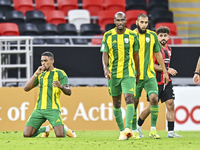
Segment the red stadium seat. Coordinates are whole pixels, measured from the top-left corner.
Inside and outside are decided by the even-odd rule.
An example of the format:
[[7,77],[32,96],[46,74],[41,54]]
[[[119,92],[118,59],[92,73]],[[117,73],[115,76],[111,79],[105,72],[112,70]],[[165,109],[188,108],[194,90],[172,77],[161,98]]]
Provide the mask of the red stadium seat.
[[17,25],[18,24],[12,23],[0,23],[0,34],[3,36],[16,36],[20,35],[19,29]]
[[57,0],[58,9],[64,12],[64,15],[67,16],[68,15],[68,11],[74,9],[78,9],[78,1],[76,0]]
[[46,15],[47,15],[49,11],[54,10],[55,10],[54,0],[35,0],[36,8],[36,10],[42,11],[46,17]]
[[25,13],[28,11],[30,11],[34,10],[33,3],[33,1],[31,0],[13,0],[14,5],[14,9],[22,12],[24,15],[25,17]]
[[125,12],[126,5],[126,1],[124,0],[105,0],[104,2],[105,10],[113,10]]
[[[102,38],[95,38],[91,39],[92,46],[93,45],[101,45],[102,41]],[[102,35],[93,35],[96,36],[104,36]]]
[[173,36],[177,36],[177,28],[176,24],[169,22],[160,22],[162,23],[157,23],[155,26],[155,32],[157,29],[158,28],[161,26],[167,26],[170,30],[170,31],[169,35]]
[[168,44],[182,44],[182,39],[169,39],[167,43]]
[[99,11],[102,11],[103,9],[103,0],[93,1],[95,0],[82,0],[82,5],[83,9],[86,9],[90,12],[90,16],[98,16]]
[[113,24],[114,22],[114,15],[118,12],[115,10],[103,10],[105,11],[100,11],[98,15],[99,17],[99,24],[101,28],[102,31],[105,31],[105,26],[108,24]]
[[127,25],[126,23],[127,28],[131,29],[131,25],[136,23],[137,18],[139,14],[143,13],[147,15],[147,12],[144,10],[130,10],[126,11]]
[[46,21],[49,23],[55,24],[57,27],[57,25],[62,23],[66,23],[65,16],[63,12],[59,10],[52,10],[54,11],[49,11],[46,17]]

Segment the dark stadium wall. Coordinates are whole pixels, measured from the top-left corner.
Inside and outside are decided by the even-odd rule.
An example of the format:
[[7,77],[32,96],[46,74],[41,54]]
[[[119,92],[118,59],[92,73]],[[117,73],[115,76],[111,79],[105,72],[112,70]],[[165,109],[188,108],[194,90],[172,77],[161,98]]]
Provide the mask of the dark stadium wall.
[[[55,64],[54,66],[59,68],[65,70],[69,77],[104,77],[103,72],[101,60],[101,55],[100,48],[98,47],[34,47],[34,69],[35,71],[40,64],[40,58],[41,54],[45,51],[50,51],[54,53],[55,57]],[[197,60],[198,60],[200,49],[199,47],[172,47],[172,52],[171,67],[177,69],[178,73],[176,77],[192,77],[195,69]]]
[[69,77],[103,77],[103,73],[101,59],[101,53],[99,48],[95,47],[37,47],[35,48],[34,49],[34,69],[35,71],[40,64],[40,62],[41,54],[45,51],[50,51],[54,54],[55,60],[54,66],[58,68],[62,69],[66,72]]

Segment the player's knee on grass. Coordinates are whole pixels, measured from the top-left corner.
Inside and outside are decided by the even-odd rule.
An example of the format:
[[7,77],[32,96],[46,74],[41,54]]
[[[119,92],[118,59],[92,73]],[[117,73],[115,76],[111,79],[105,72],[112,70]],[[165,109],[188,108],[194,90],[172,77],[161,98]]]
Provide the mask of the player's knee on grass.
[[56,137],[65,137],[64,130],[64,126],[62,125],[57,125],[59,126],[54,126],[54,129]]
[[31,137],[32,136],[31,133],[25,132],[23,134],[24,137]]
[[30,126],[25,126],[25,128],[23,134],[24,137],[31,137],[36,131],[36,129]]

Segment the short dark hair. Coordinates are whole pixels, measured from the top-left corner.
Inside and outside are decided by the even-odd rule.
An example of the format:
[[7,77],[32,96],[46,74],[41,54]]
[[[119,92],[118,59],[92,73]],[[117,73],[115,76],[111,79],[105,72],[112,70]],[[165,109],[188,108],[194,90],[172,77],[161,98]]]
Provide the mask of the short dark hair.
[[169,34],[170,33],[170,29],[168,27],[164,26],[159,26],[161,27],[157,28],[156,33],[157,31],[157,34],[161,33],[165,33]]
[[40,56],[47,56],[52,58],[53,60],[54,58],[54,57],[53,53],[52,53],[48,51],[45,52],[41,54],[43,55]]
[[138,15],[137,19],[138,21],[140,17],[148,18],[148,16],[146,14],[142,13]]

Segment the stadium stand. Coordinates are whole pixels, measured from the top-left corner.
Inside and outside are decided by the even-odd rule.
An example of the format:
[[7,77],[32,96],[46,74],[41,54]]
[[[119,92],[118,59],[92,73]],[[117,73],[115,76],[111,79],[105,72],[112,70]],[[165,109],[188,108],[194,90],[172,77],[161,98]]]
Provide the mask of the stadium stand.
[[133,30],[138,27],[135,25],[137,24],[132,24],[130,29]]
[[112,10],[125,12],[126,6],[126,1],[124,0],[105,0],[104,3],[105,10]]
[[53,38],[51,39],[47,39],[44,41],[48,44],[66,44],[66,41],[63,39]]
[[[19,31],[21,36],[37,36],[39,35],[39,31],[37,27],[34,23],[25,23],[18,25],[19,27]],[[43,39],[39,39],[35,38],[33,40],[33,44],[37,44],[37,45],[41,44],[45,44],[45,41]]]
[[82,4],[82,0],[78,0],[78,3],[81,4]]
[[62,23],[66,23],[65,16],[63,12],[59,10],[51,10],[53,11],[49,11],[46,17],[46,21],[49,23],[55,24],[57,27],[57,25]]
[[83,9],[85,9],[89,11],[90,12],[90,16],[98,16],[99,11],[101,11],[105,8],[103,7],[104,1],[102,0],[95,1],[93,0],[84,0],[82,1],[82,5]]
[[157,23],[155,27],[155,29],[156,31],[158,27],[159,28],[161,26],[167,26],[170,30],[170,31],[169,35],[176,36],[177,36],[177,28],[176,24],[169,22],[163,22],[161,23]]
[[0,23],[4,22],[5,20],[4,21],[4,16],[2,12],[0,12]]
[[24,23],[25,22],[23,13],[20,11],[13,10],[11,11],[7,11],[5,14],[5,22],[12,22],[18,24]]
[[19,27],[20,35],[39,35],[39,30],[38,30],[36,25],[32,23],[22,23],[24,24],[20,24]]
[[37,45],[44,44],[45,44],[45,41],[43,39],[39,39],[35,38],[33,40],[33,44]]
[[82,45],[87,45],[88,43],[87,39],[78,38],[76,39],[72,39],[73,43],[73,44]]
[[80,35],[97,35],[101,34],[100,26],[97,24],[82,24],[80,28]]
[[148,6],[149,11],[151,14],[151,11],[154,11],[158,9],[161,10],[168,10],[169,8],[168,0],[150,0]]
[[[102,42],[102,38],[92,38],[91,40],[91,44],[94,45],[101,45]],[[94,35],[94,37],[97,36],[103,36],[101,35]]]
[[[165,22],[169,25],[171,22],[173,25],[173,13],[169,11],[169,4],[168,0],[150,0],[152,1],[146,0],[101,0],[97,1],[91,0],[0,0],[0,22],[12,22],[18,24],[20,29],[20,35],[30,34],[37,35],[35,27],[33,27],[33,31],[26,29],[25,23],[30,28],[34,23],[37,27],[36,28],[40,31],[40,26],[46,23],[51,23],[57,26],[57,31],[49,34],[52,35],[90,35],[102,35],[101,33],[109,30],[115,27],[114,20],[114,14],[118,11],[122,11],[126,13],[127,21],[126,28],[135,29],[136,27],[135,22],[137,18],[138,14],[143,13],[148,14],[150,22],[149,27],[151,30],[155,30],[155,26],[160,23]],[[77,39],[73,39],[74,43],[79,43],[87,44],[84,40]],[[93,32],[92,26],[96,26],[100,25],[100,31]],[[51,40],[46,42],[48,43],[63,44],[63,41],[55,41]],[[101,44],[100,39],[93,38],[95,39],[90,42]],[[24,26],[24,30],[28,30],[22,34],[21,30],[21,26]],[[46,32],[39,32],[39,35],[46,35]],[[171,32],[170,35],[175,33],[171,28]],[[75,13],[70,16],[70,11]],[[38,43],[42,43],[45,41],[41,42],[40,38]],[[83,12],[87,10],[87,13]],[[147,11],[149,7],[148,13]],[[63,16],[62,11],[64,14]]]
[[54,10],[55,10],[55,5],[53,0],[35,0],[36,8],[36,10],[42,11],[46,17],[46,13],[47,15],[49,11]]
[[107,24],[111,24],[114,23],[114,16],[117,11],[115,10],[102,10],[104,11],[100,11],[98,15],[99,19],[99,24],[101,28],[101,31],[105,32],[103,31],[105,31],[105,27]]
[[57,0],[57,2],[58,10],[59,10],[63,11],[65,16],[68,16],[68,12],[69,10],[78,9],[78,1],[76,0]]
[[18,26],[16,25],[18,24],[12,23],[0,23],[0,35],[7,36],[19,36],[20,35]]
[[66,23],[64,24],[59,24],[57,27],[59,36],[60,35],[77,35],[78,34],[76,28],[74,24]]
[[[100,26],[97,24],[82,24],[80,30],[80,35],[86,35],[90,36],[99,35],[101,34]],[[91,39],[87,39],[88,42],[91,42]]]
[[13,10],[12,1],[11,0],[0,0],[0,13],[1,11],[4,15],[6,13],[4,12],[11,11]]
[[111,29],[116,27],[117,26],[113,23],[109,23],[111,24],[107,24],[105,27],[105,32],[110,30]]
[[49,23],[44,23],[46,24],[42,24],[39,29],[40,34],[43,35],[58,35],[58,33],[56,25]]
[[167,10],[154,10],[156,11],[152,11],[151,18],[151,29],[154,30],[155,30],[155,26],[157,23],[164,22],[173,22],[173,13],[171,11]]
[[14,8],[16,10],[20,11],[25,15],[26,12],[29,11],[33,11],[34,9],[33,5],[33,1],[31,0],[13,0]]
[[129,10],[135,10],[136,9],[143,10],[147,11],[147,5],[146,0],[126,0],[126,11]]
[[37,28],[38,27],[41,25],[46,23],[46,20],[44,15],[41,11],[37,11],[35,10],[33,11],[27,11],[26,14],[26,22],[28,23],[32,23],[36,24]]
[[80,32],[80,28],[81,24],[90,23],[90,14],[88,10],[82,9],[77,9],[73,10],[70,10],[68,13],[68,22],[73,24],[75,25],[78,32]]
[[144,10],[129,10],[127,11],[126,11],[127,25],[126,23],[127,28],[129,28],[130,29],[132,24],[135,24],[138,16],[139,14],[143,13],[147,15],[147,12]]

